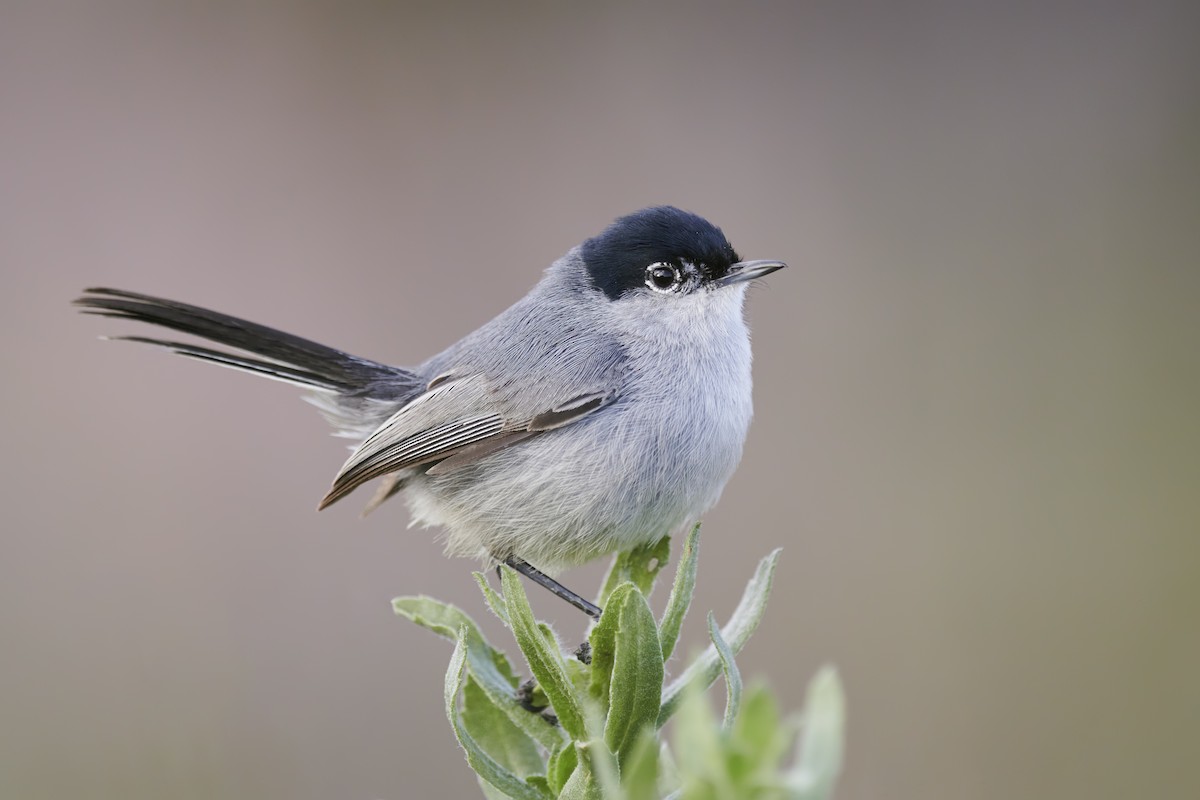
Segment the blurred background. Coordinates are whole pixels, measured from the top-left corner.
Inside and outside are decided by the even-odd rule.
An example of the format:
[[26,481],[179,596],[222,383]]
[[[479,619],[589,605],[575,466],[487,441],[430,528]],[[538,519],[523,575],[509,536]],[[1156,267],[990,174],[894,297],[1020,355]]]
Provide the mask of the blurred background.
[[[552,260],[621,213],[672,202],[716,221],[746,258],[783,258],[793,266],[752,291],[757,413],[741,468],[705,525],[699,590],[683,648],[702,645],[704,611],[726,617],[760,556],[784,545],[772,606],[739,663],[798,709],[805,680],[825,661],[841,668],[850,702],[848,757],[840,798],[1200,797],[1200,54],[1195,3],[796,3],[720,5],[131,2],[6,2],[0,6],[0,371],[3,376],[0,547],[0,796],[15,798],[385,798],[478,796],[440,707],[449,645],[392,616],[392,596],[428,592],[487,618],[466,562],[444,560],[433,531],[410,530],[399,502],[359,521],[359,498],[313,512],[346,450],[290,387],[95,338],[135,327],[75,314],[67,304],[86,285],[112,285],[209,305],[393,364],[417,363],[518,299]],[[572,640],[585,630],[579,616],[541,592],[534,606]],[[571,586],[596,586],[599,566],[568,573]]]

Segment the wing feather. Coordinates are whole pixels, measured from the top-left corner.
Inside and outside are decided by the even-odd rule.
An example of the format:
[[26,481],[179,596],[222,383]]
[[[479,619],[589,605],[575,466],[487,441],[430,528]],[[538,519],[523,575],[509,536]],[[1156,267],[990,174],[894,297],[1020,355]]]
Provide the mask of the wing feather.
[[[616,395],[610,392],[593,392],[575,397],[541,413],[516,418],[505,414],[483,374],[434,382],[431,388],[395,413],[368,437],[352,454],[342,467],[318,508],[325,508],[367,481],[412,467],[439,462],[430,468],[430,474],[443,474],[470,464],[491,453],[519,442],[538,433],[560,427],[582,418],[608,402]],[[376,505],[394,492],[395,484],[371,504]]]

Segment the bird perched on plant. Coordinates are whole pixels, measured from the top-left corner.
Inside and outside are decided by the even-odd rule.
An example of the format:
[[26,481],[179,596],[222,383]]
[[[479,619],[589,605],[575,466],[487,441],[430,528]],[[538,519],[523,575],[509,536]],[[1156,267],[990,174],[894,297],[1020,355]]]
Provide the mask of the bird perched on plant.
[[232,350],[139,336],[116,337],[164,347],[179,354],[298,385],[341,435],[359,442],[318,507],[326,507],[370,480],[385,479],[367,510],[398,493],[404,497],[415,521],[445,528],[447,553],[509,564],[595,617],[601,610],[544,574],[656,539],[696,519],[714,505],[739,461],[751,416],[751,348],[742,306],[748,282],[786,266],[780,261],[742,261],[720,230],[699,216],[664,205],[622,217],[554,262],[528,294],[489,322],[416,367],[401,368],[365,359],[271,328],[187,304],[113,289],[89,289],[76,302],[85,312],[146,322],[203,338]]

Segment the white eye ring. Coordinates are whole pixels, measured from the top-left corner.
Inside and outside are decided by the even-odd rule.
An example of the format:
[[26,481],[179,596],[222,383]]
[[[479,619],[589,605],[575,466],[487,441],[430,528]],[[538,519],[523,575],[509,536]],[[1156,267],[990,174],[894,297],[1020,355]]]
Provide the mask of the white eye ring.
[[645,278],[645,285],[652,290],[659,293],[671,293],[679,290],[683,283],[684,277],[681,269],[676,265],[666,262],[657,262],[646,267]]

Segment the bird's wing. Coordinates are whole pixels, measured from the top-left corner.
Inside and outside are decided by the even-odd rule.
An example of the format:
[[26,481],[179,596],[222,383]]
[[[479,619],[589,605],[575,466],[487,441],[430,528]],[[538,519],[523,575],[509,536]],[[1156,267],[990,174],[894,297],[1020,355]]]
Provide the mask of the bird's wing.
[[505,412],[484,375],[475,375],[441,381],[395,413],[358,447],[342,467],[319,508],[328,506],[367,481],[414,466],[433,464],[429,471],[437,475],[463,467],[486,455],[544,431],[564,426],[584,417],[612,400],[616,392],[596,391],[566,399],[539,413],[515,420]]

